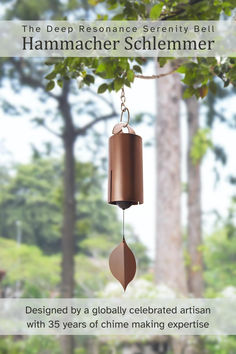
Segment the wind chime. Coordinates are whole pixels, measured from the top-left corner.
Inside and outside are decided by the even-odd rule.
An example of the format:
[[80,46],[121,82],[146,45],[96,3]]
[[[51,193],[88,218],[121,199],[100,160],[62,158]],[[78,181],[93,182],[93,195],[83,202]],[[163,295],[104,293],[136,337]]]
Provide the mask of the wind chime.
[[[125,95],[124,88],[121,89],[121,112],[120,123],[116,124],[112,131],[112,135],[109,139],[109,153],[108,198],[108,203],[119,206],[123,211],[123,237],[122,241],[113,251],[110,256],[109,261],[110,270],[115,278],[119,280],[125,291],[127,286],[131,282],[135,275],[136,271],[136,261],[133,253],[126,243],[124,232],[124,216],[125,210],[133,205],[143,204],[143,178],[142,155],[142,138],[136,134],[132,127],[129,125],[130,117],[130,113],[125,103],[126,100]],[[127,122],[123,122],[123,116],[125,112],[127,115]],[[126,128],[128,132],[122,131]]]

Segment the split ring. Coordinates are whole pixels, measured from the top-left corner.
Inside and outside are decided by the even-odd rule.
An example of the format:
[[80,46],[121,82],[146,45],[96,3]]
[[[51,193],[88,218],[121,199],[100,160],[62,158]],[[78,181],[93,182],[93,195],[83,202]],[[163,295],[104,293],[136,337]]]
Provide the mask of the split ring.
[[129,123],[130,119],[130,113],[128,108],[126,107],[125,109],[121,111],[121,112],[120,122],[123,122],[123,116],[124,112],[128,111],[127,112],[128,116],[127,121],[124,126],[125,127],[127,127]]

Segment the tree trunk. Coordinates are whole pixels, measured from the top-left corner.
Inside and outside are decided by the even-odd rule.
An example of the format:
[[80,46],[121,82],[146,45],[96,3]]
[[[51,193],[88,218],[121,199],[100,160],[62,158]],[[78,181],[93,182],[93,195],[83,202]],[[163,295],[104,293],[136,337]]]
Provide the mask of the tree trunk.
[[61,292],[61,296],[65,298],[69,298],[73,297],[74,289],[74,264],[75,242],[74,234],[75,216],[75,201],[74,197],[75,189],[75,181],[74,154],[73,150],[74,146],[74,142],[68,138],[67,138],[65,142],[64,174],[64,214],[63,224],[62,247],[62,277]]
[[[194,96],[186,100],[188,134],[188,157],[187,161],[188,183],[188,223],[187,227],[188,241],[188,252],[189,256],[188,273],[188,288],[190,293],[196,297],[203,297],[204,290],[203,271],[203,261],[202,252],[200,247],[202,244],[201,210],[201,180],[200,161],[196,164],[193,163],[191,156],[191,152],[194,137],[198,131],[199,127],[199,105],[197,100]],[[185,354],[196,354],[203,353],[204,350],[201,338],[197,336],[198,337],[192,337],[192,340]]]
[[[179,75],[176,73],[163,77],[157,80],[157,93],[158,97],[157,102],[156,139],[157,161],[157,221],[156,228],[157,232],[156,243],[156,257],[155,272],[156,282],[165,284],[174,290],[178,294],[187,295],[187,283],[183,255],[183,246],[181,230],[181,151],[180,118],[181,85]],[[183,337],[172,337],[172,346],[174,354],[183,354],[186,346],[187,338]],[[158,68],[158,73],[167,72],[172,70],[171,64],[167,63],[163,69]]]
[[[181,227],[181,168],[180,170],[181,156],[180,118],[181,85],[179,75],[177,73],[157,79],[158,109],[157,113],[156,134],[157,164],[157,223],[156,252],[155,274],[157,283],[163,283],[175,290],[175,291],[186,295],[187,291],[187,284],[183,257]],[[169,72],[172,68],[169,62],[164,68],[163,72]],[[162,69],[157,71],[161,73]]]
[[[62,248],[62,270],[61,293],[61,298],[72,298],[74,294],[74,266],[75,244],[74,230],[75,226],[76,205],[75,202],[75,171],[74,150],[75,136],[73,123],[71,115],[70,107],[68,102],[69,84],[66,82],[63,86],[63,91],[60,103],[60,110],[62,114],[64,122],[64,129],[63,140],[65,152],[64,159],[64,176],[63,185],[64,189],[63,212]],[[73,354],[74,350],[74,343],[73,336],[62,336],[61,338],[62,354]]]
[[[73,150],[74,146],[74,141],[68,138],[64,141],[65,145],[64,170],[64,210],[62,242],[62,271],[61,294],[61,298],[72,298],[74,293],[74,265],[75,243],[74,233],[75,217],[75,202],[74,198],[75,180],[74,158],[74,154]],[[62,336],[62,354],[73,354],[74,350],[74,343],[73,336]]]
[[194,137],[198,131],[199,127],[199,112],[198,101],[194,96],[186,100],[188,127],[188,162],[187,166],[188,174],[188,224],[187,228],[188,236],[188,252],[189,256],[188,275],[188,284],[189,292],[196,297],[202,297],[204,292],[203,271],[203,260],[201,247],[202,243],[201,222],[201,185],[200,162],[194,165],[191,156],[191,150]]
[[97,337],[92,336],[94,337],[89,337],[88,340],[86,347],[87,352],[93,354],[99,354],[99,344],[97,338]]

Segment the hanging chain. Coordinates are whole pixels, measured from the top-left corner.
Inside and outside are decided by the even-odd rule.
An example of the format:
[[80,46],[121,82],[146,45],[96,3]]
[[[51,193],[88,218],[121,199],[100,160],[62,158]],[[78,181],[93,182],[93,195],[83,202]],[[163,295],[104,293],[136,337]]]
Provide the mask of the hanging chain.
[[128,109],[127,108],[125,104],[126,100],[125,94],[124,87],[122,87],[121,92],[121,97],[120,95],[121,103],[121,111],[124,112]]
[[125,125],[126,126],[129,124],[130,116],[129,110],[126,105],[126,103],[125,105],[126,99],[125,94],[124,87],[122,87],[121,92],[121,97],[120,95],[121,103],[121,116],[120,121],[122,122],[123,115],[126,111],[128,115],[128,117],[127,121]]

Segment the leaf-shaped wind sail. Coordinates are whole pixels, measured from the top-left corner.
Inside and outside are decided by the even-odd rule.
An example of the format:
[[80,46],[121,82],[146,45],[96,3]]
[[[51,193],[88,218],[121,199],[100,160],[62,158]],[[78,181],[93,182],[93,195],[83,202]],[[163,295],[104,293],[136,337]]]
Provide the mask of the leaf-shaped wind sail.
[[130,248],[128,246],[124,238],[123,239],[123,240],[112,252],[109,259],[109,263],[110,269],[114,277],[120,282],[124,289],[124,292],[126,289],[128,284],[131,282],[135,275],[136,271],[136,263],[134,255]]

